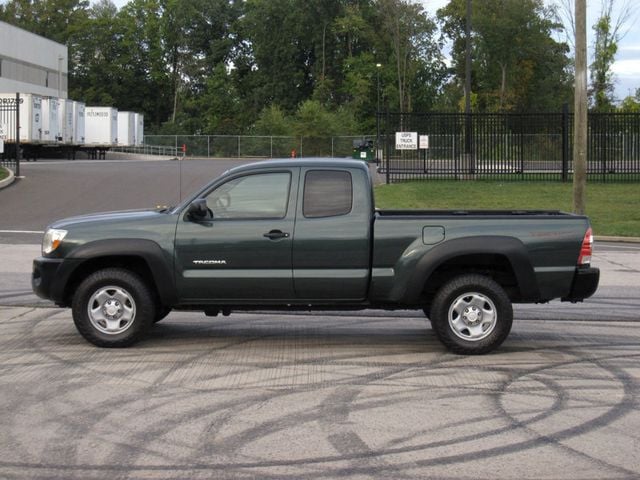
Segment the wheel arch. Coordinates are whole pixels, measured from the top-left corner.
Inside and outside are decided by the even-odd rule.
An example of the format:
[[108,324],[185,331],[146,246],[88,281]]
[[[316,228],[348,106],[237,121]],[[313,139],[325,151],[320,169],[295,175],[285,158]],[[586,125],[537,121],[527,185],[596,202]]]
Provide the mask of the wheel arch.
[[417,263],[406,291],[405,303],[414,304],[424,301],[424,297],[434,293],[444,283],[456,276],[466,273],[479,273],[487,275],[503,286],[512,300],[523,301],[532,301],[539,298],[539,291],[533,267],[529,259],[528,251],[521,241],[513,237],[491,236],[477,236],[450,240],[429,250]]
[[159,303],[168,307],[175,303],[176,292],[171,260],[167,258],[159,245],[151,240],[133,239],[118,239],[116,240],[100,240],[88,243],[77,248],[66,258],[59,275],[66,280],[60,281],[58,296],[63,299],[64,304],[70,305],[74,291],[82,280],[92,273],[101,269],[114,267],[126,269],[135,273],[148,283],[150,288],[154,293]]

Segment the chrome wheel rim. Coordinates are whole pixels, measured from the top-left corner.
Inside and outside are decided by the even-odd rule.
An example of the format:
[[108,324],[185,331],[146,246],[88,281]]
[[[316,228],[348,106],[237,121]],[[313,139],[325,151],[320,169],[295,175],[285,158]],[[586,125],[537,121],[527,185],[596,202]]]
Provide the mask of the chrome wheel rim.
[[494,303],[489,297],[477,292],[468,292],[457,297],[449,309],[448,316],[449,325],[456,336],[462,339],[473,342],[481,340],[489,336],[495,328],[497,321],[497,311]]
[[131,294],[123,288],[115,286],[107,286],[99,289],[92,295],[88,303],[88,315],[92,326],[101,332],[110,335],[116,335],[122,333],[131,327],[135,318],[136,310],[135,302]]

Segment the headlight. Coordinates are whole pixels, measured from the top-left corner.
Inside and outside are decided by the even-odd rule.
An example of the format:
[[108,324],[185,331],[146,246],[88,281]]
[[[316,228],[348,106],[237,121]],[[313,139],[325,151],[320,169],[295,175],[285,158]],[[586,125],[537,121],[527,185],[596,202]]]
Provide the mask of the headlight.
[[60,244],[67,234],[67,230],[48,229],[45,234],[43,238],[42,247],[42,253],[45,255],[50,254],[58,248]]

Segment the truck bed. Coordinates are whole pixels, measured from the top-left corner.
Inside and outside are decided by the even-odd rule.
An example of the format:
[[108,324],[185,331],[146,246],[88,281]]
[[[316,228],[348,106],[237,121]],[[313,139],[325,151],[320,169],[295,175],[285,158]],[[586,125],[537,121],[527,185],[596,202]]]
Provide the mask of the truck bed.
[[421,216],[434,217],[461,216],[489,217],[520,216],[575,216],[574,214],[557,210],[472,210],[462,209],[440,210],[417,210],[413,209],[401,210],[384,210],[376,209],[375,213],[382,217],[417,217]]

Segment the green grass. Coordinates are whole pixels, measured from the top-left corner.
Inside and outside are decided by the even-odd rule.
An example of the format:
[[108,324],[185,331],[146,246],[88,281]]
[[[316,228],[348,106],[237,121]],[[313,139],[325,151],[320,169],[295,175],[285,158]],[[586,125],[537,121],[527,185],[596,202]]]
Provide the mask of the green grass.
[[[504,182],[479,180],[481,181],[428,181],[400,183],[375,187],[376,207],[383,209],[542,209],[572,211],[572,184],[544,182]],[[640,184],[606,183],[588,183],[586,191],[586,213],[590,217],[595,235],[630,236],[640,237]]]
[[0,167],[0,181],[4,179],[9,176],[9,172],[3,167]]

